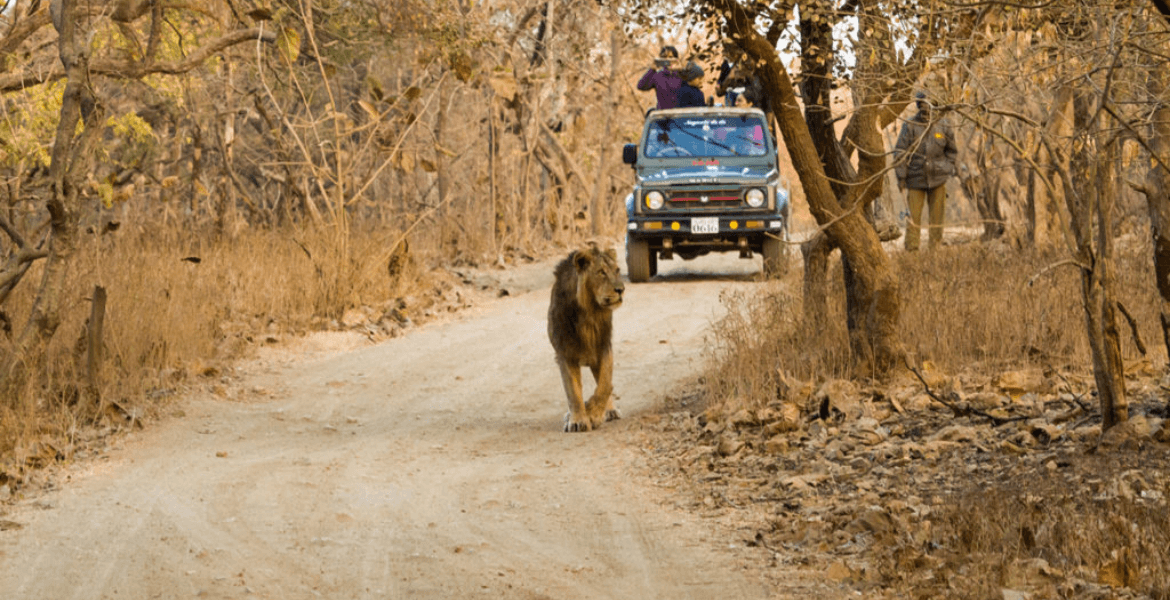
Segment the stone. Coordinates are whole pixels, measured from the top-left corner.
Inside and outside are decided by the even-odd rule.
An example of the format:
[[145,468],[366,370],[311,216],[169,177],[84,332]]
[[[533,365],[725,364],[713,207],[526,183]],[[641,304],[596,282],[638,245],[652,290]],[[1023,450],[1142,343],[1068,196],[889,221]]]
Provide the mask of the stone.
[[720,456],[727,457],[736,454],[739,450],[743,448],[744,444],[734,436],[728,435],[724,435],[720,437],[717,451]]
[[842,561],[838,561],[831,564],[826,571],[825,575],[829,579],[835,581],[845,581],[851,579],[853,575],[851,569]]
[[986,411],[1001,407],[1005,402],[1006,399],[1000,394],[991,392],[978,392],[966,396],[965,399],[971,409]]
[[1005,393],[1015,400],[1027,393],[1043,391],[1047,386],[1045,378],[1040,369],[1025,369],[1027,370],[1010,371],[1002,373],[994,379],[993,384]]
[[781,454],[790,451],[790,445],[787,436],[779,434],[772,437],[766,441],[764,446],[767,453],[772,454]]
[[341,324],[347,328],[353,328],[369,322],[368,307],[361,307],[359,308],[351,308],[344,313],[341,319]]

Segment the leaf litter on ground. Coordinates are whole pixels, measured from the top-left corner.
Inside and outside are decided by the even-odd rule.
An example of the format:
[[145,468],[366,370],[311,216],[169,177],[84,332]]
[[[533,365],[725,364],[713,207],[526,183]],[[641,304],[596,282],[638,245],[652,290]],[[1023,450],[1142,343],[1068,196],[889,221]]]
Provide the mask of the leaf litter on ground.
[[668,399],[663,417],[646,419],[647,453],[658,484],[679,490],[677,503],[724,523],[767,564],[801,567],[822,574],[826,596],[859,593],[868,598],[1170,598],[1170,424],[1167,398],[1170,376],[1160,378],[1150,367],[1133,369],[1128,382],[1131,419],[1101,435],[1101,418],[1089,386],[1093,379],[1035,367],[989,377],[972,374],[948,378],[930,370],[908,371],[884,384],[862,385],[846,380],[783,385],[776,399],[759,408],[727,410],[719,402],[703,401],[701,393]]

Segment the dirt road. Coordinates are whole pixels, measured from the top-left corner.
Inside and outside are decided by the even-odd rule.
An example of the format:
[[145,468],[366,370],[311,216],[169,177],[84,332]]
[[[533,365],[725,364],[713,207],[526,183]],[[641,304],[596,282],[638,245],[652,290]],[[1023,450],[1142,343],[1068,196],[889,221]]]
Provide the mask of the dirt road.
[[[765,584],[743,568],[731,540],[707,522],[679,510],[645,473],[642,451],[634,444],[640,416],[657,409],[663,394],[694,373],[701,362],[703,339],[725,287],[750,287],[759,262],[718,259],[662,262],[665,279],[629,287],[625,304],[615,313],[615,386],[625,418],[587,434],[561,433],[565,402],[545,330],[552,262],[500,274],[511,294],[388,341],[330,347],[338,337],[317,337],[269,354],[246,367],[244,380],[224,398],[207,395],[182,401],[183,416],[135,433],[105,458],[76,468],[67,484],[6,516],[24,527],[0,533],[0,598],[16,600],[187,598],[632,598],[766,598]],[[721,276],[685,274],[679,267],[716,270]]]

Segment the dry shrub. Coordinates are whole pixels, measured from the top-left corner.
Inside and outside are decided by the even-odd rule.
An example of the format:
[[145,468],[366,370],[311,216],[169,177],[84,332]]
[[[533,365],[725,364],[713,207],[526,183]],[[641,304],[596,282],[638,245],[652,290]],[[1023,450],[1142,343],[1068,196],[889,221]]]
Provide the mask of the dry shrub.
[[[807,327],[804,321],[800,296],[790,290],[799,289],[799,274],[790,273],[783,281],[759,284],[761,293],[727,292],[722,299],[728,313],[716,326],[710,349],[714,366],[704,379],[707,395],[712,399],[724,399],[736,409],[743,407],[758,408],[781,394],[789,378],[810,379],[831,373],[849,372],[846,330],[841,326]],[[844,311],[840,303],[834,303],[827,312],[829,322],[843,320]]]
[[[238,358],[269,335],[330,328],[350,308],[364,308],[375,320],[391,308],[401,308],[424,288],[427,275],[420,262],[397,231],[356,229],[341,237],[335,230],[245,230],[235,237],[196,234],[158,224],[130,224],[113,233],[86,235],[63,297],[63,321],[41,364],[27,364],[0,395],[0,481],[21,480],[30,467],[68,456],[76,435],[90,425],[125,425],[127,414],[147,415],[180,389],[223,370],[225,362]],[[105,288],[108,298],[103,330],[104,359],[96,393],[90,392],[86,362],[85,326],[95,285]],[[40,274],[32,271],[5,309],[12,315],[26,315]]]
[[[903,298],[902,330],[907,349],[919,358],[933,361],[940,369],[951,371],[977,364],[992,368],[1023,363],[1072,366],[1088,364],[1089,351],[1085,328],[1085,316],[1081,304],[1081,279],[1078,270],[1059,254],[1008,250],[1001,246],[972,244],[946,247],[932,252],[894,255]],[[1145,327],[1143,339],[1152,339],[1158,319],[1149,248],[1130,248],[1116,263],[1119,299]],[[1128,334],[1123,339],[1123,353],[1128,358],[1136,358],[1136,347]],[[1119,326],[1128,333],[1123,321]]]
[[[1057,256],[1026,250],[1016,252],[997,245],[968,244],[912,254],[893,252],[893,266],[899,279],[902,303],[901,334],[905,349],[918,361],[930,361],[939,369],[952,372],[969,367],[991,371],[1008,366],[1034,365],[1085,368],[1090,366],[1078,270]],[[819,322],[806,322],[800,298],[801,272],[790,274],[788,279],[753,292],[729,294],[724,300],[729,312],[717,328],[712,368],[705,379],[709,397],[759,407],[771,400],[787,380],[814,381],[852,377],[839,261],[831,270],[830,300]],[[1148,243],[1129,243],[1116,261],[1119,299],[1134,316],[1143,342],[1151,353],[1160,353],[1159,314]],[[1140,357],[1130,330],[1122,320],[1123,356],[1132,360]]]
[[[916,591],[915,598],[994,598],[1036,565],[1027,561],[1046,560],[1039,575],[1049,586],[1033,597],[1129,597],[1096,595],[1099,581],[1113,581],[1156,599],[1170,599],[1170,524],[1165,506],[1170,490],[1160,479],[1120,492],[1108,483],[1119,473],[1165,473],[1164,452],[1126,452],[1089,457],[1079,454],[1059,460],[1078,465],[1076,471],[1006,467],[1001,478],[968,482],[969,487],[933,508],[925,525],[926,538],[908,533],[889,546],[874,568],[889,583]],[[1031,365],[1092,374],[1078,271],[1059,256],[970,243],[916,254],[893,253],[893,263],[902,289],[901,337],[909,352],[943,372],[993,375]],[[727,317],[716,326],[713,363],[704,380],[706,399],[713,410],[730,415],[815,389],[815,382],[854,376],[849,365],[839,264],[832,270],[837,280],[823,322],[806,322],[799,296],[800,272],[783,281],[726,297]],[[1115,265],[1118,299],[1133,316],[1149,354],[1143,357],[1131,329],[1121,320],[1123,356],[1127,361],[1165,362],[1149,242],[1124,238]]]

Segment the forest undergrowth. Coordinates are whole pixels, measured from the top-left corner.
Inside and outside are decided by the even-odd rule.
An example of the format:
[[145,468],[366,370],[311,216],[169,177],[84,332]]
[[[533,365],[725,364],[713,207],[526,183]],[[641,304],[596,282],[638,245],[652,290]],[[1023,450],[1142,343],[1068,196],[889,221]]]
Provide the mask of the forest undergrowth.
[[831,306],[821,321],[810,321],[801,306],[799,272],[762,290],[727,295],[728,316],[717,325],[711,365],[693,392],[670,399],[663,416],[650,418],[648,445],[659,484],[687,491],[681,503],[740,532],[738,542],[755,548],[765,565],[805,568],[826,584],[810,597],[925,598],[1170,598],[1170,427],[1165,352],[1160,332],[1158,300],[1144,283],[1152,278],[1149,241],[1123,237],[1117,261],[1119,300],[1135,323],[1123,336],[1130,421],[1102,433],[1080,299],[1079,272],[1055,256],[993,244],[967,243],[916,254],[893,253],[903,296],[902,336],[909,355],[905,367],[881,382],[855,374],[841,348],[847,347],[842,304]]

